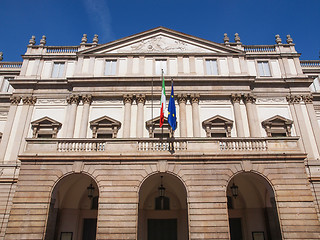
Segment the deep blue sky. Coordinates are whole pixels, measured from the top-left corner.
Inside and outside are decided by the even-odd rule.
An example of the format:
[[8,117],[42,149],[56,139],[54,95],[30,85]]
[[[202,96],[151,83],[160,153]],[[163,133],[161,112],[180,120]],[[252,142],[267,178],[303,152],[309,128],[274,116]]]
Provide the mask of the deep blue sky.
[[238,32],[242,42],[247,45],[254,44],[274,44],[275,34],[279,34],[284,43],[286,39],[286,34],[290,34],[298,52],[302,54],[300,59],[319,59],[320,43],[320,0],[196,0],[141,0],[137,1],[125,0],[0,0],[0,49],[4,54],[4,61],[22,61],[21,55],[25,53],[28,42],[32,35],[36,35],[36,44],[39,44],[42,35],[47,35],[47,45],[79,45],[83,33],[88,33],[88,42],[91,42],[94,34],[99,34],[99,43],[104,43],[160,26],[165,27],[219,43],[223,42],[223,34],[227,33],[231,41],[234,39],[234,33]]

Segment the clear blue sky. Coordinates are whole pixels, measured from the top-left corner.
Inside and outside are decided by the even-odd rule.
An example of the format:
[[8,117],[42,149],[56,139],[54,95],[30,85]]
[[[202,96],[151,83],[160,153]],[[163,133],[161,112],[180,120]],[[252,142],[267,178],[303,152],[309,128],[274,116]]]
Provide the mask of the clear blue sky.
[[154,0],[49,0],[0,0],[0,49],[4,54],[4,61],[22,61],[21,55],[25,53],[28,42],[32,35],[36,35],[36,44],[39,44],[42,35],[47,35],[47,45],[79,45],[83,33],[87,33],[89,42],[91,42],[94,34],[99,34],[99,43],[104,43],[160,26],[165,27],[219,43],[223,42],[223,34],[227,33],[233,42],[234,33],[238,32],[242,42],[247,45],[254,44],[275,44],[275,34],[279,34],[284,43],[286,39],[286,34],[290,34],[298,52],[302,53],[301,59],[308,59],[312,60],[319,59],[320,43],[320,0],[196,0],[164,0],[160,1]]

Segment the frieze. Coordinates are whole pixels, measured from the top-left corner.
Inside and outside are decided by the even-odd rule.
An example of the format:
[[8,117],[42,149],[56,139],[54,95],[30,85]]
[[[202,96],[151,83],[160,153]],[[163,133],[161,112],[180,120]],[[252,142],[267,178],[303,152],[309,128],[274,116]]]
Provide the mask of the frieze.
[[40,105],[52,105],[61,104],[65,104],[67,103],[66,99],[38,99],[37,104]]
[[286,98],[284,97],[280,97],[282,98],[257,98],[256,102],[259,103],[287,103]]
[[119,53],[137,52],[141,53],[144,52],[149,53],[164,52],[168,53],[172,52],[209,52],[209,50],[202,48],[198,46],[187,43],[178,39],[175,39],[164,36],[156,36],[151,38],[142,40],[134,44],[121,48],[116,51]]

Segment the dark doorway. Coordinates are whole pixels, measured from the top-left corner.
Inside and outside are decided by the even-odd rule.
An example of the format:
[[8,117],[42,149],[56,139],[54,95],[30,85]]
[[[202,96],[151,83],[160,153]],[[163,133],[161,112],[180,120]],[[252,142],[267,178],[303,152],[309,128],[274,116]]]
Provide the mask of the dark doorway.
[[231,218],[229,219],[230,229],[230,234],[231,240],[243,240],[242,235],[241,218]]
[[148,219],[148,240],[177,240],[177,219]]
[[85,218],[83,224],[83,231],[82,240],[94,240],[96,239],[96,235],[97,219],[95,218]]

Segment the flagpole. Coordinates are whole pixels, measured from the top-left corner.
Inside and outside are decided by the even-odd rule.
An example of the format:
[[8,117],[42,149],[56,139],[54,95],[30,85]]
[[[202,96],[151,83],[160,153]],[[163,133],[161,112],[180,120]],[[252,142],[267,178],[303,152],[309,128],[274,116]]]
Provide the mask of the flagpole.
[[154,81],[153,83],[153,78],[152,76],[152,80],[151,95],[151,111],[152,109],[151,116],[151,120],[153,120],[153,89]]
[[[164,77],[163,76],[164,72],[162,68],[161,71],[162,69],[162,74],[161,83],[163,79],[164,82]],[[163,140],[163,124],[161,128],[161,134]],[[165,112],[165,109],[163,109],[163,112]]]

